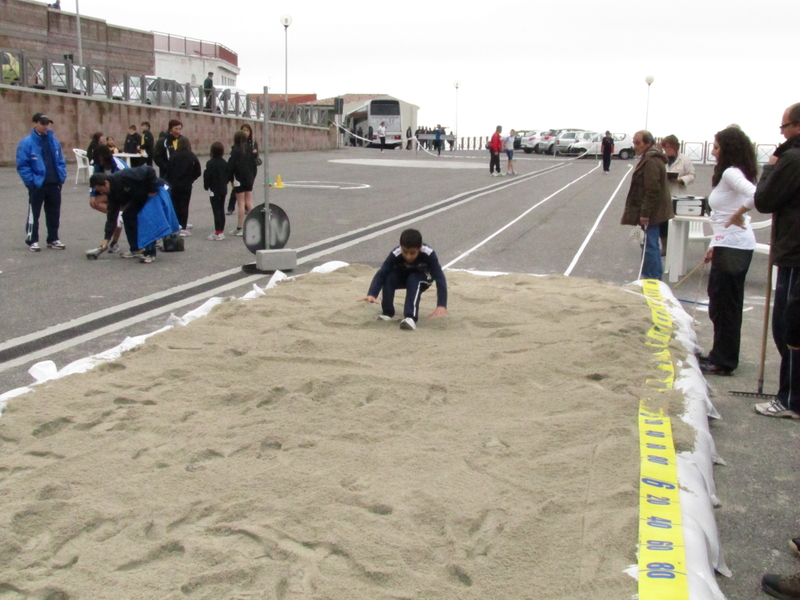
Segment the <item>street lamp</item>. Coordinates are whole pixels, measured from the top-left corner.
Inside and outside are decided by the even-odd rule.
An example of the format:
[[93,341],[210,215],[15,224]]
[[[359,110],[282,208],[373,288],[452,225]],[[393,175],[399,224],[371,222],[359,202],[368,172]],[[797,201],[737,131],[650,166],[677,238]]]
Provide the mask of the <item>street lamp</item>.
[[646,131],[648,126],[649,112],[649,105],[650,87],[654,80],[654,78],[651,74],[645,77],[645,82],[647,83],[648,89],[647,97],[646,118],[645,129]]
[[288,28],[292,22],[292,16],[286,14],[281,17],[281,22],[284,27],[285,31],[285,102],[288,103]]
[[79,7],[79,0],[76,0],[76,23],[77,31],[78,53],[78,64],[82,66],[83,62],[82,48],[81,23]]
[[458,151],[458,92],[460,85],[460,81],[457,80],[453,83],[456,91],[455,114],[454,133],[455,139],[454,148]]

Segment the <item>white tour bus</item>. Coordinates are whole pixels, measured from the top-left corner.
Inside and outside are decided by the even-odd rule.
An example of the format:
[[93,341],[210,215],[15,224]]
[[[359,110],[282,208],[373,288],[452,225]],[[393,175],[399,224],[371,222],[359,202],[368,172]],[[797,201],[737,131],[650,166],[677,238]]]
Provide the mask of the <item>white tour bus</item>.
[[361,127],[363,137],[372,141],[368,144],[371,148],[380,144],[376,133],[382,121],[386,128],[386,148],[395,148],[402,144],[405,136],[404,127],[404,121],[399,100],[386,98],[369,100],[344,116],[344,122],[348,131],[357,130]]

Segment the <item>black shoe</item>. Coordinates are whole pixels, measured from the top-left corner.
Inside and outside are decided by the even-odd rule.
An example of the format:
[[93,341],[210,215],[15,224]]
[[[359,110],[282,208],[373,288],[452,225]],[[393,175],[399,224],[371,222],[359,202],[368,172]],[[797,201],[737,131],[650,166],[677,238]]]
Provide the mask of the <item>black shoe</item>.
[[697,358],[699,364],[710,363],[710,358],[708,355],[696,354],[696,358]]
[[795,553],[800,554],[800,537],[798,537],[790,540],[789,544],[792,549]]
[[762,576],[762,588],[764,592],[772,596],[781,600],[795,600],[800,599],[800,572],[790,576],[783,576],[772,574],[766,574]]
[[720,366],[710,362],[700,362],[700,368],[702,373],[707,375],[730,376],[732,375],[733,371]]

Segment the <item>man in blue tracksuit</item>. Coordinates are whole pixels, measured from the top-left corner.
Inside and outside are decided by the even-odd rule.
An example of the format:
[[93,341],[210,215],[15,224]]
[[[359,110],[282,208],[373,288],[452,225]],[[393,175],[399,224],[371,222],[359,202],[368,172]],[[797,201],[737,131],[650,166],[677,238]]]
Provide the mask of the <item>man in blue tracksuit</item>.
[[395,313],[393,302],[396,289],[406,289],[403,318],[400,324],[401,329],[415,330],[418,319],[421,295],[435,280],[437,289],[437,307],[429,316],[436,317],[447,315],[447,290],[445,276],[436,254],[431,247],[422,243],[421,233],[413,228],[401,232],[400,245],[391,252],[373,278],[367,296],[361,300],[371,303],[378,303],[377,296],[382,293],[381,307],[383,312],[378,318],[386,321],[391,320]]
[[16,154],[16,165],[17,171],[29,192],[29,208],[26,229],[26,243],[31,251],[39,252],[39,219],[42,207],[44,206],[47,230],[47,248],[63,250],[67,247],[59,240],[58,232],[60,223],[61,189],[67,175],[65,162],[60,143],[49,128],[53,121],[44,113],[34,113],[32,120],[34,124],[30,135],[20,141]]

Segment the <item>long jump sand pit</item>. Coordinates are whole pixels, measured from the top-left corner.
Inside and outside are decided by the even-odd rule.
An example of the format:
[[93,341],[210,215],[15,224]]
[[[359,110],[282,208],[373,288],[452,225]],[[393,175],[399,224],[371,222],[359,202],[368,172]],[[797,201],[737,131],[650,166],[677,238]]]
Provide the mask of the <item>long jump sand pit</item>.
[[[574,278],[515,275],[484,277],[448,271],[450,316],[421,320],[417,332],[399,330],[398,322],[375,321],[379,307],[355,301],[364,295],[375,269],[353,264],[328,274],[311,274],[281,283],[257,300],[221,303],[209,316],[150,338],[144,345],[92,371],[39,385],[33,392],[10,400],[0,424],[0,597],[48,599],[369,600],[593,600],[631,598],[637,583],[621,570],[636,561],[639,460],[637,410],[641,398],[652,396],[653,354],[644,342],[651,314],[643,298],[607,284]],[[659,393],[661,403],[681,405],[679,392]],[[423,315],[434,310],[436,292],[423,295]]]

